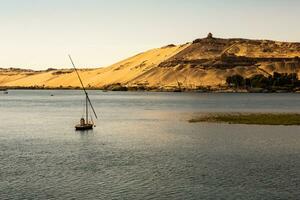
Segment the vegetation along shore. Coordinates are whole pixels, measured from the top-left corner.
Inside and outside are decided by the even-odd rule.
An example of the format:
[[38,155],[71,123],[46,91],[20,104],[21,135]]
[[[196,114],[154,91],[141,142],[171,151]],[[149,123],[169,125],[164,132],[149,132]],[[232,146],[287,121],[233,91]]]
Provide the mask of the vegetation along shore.
[[266,125],[287,125],[285,126],[294,125],[300,125],[300,113],[216,113],[212,114],[206,114],[196,117],[193,118],[188,121],[191,123],[205,122],[214,123],[226,123],[233,124]]

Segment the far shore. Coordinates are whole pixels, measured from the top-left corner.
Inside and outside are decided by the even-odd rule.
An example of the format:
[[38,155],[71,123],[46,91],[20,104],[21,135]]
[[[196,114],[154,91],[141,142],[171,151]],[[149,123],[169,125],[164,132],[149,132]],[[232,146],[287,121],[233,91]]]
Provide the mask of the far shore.
[[[163,87],[157,87],[135,86],[112,85],[111,85],[107,85],[109,86],[99,87],[86,87],[87,90],[91,90],[114,91],[136,91],[159,92],[186,92],[209,93],[300,93],[300,87],[295,90],[290,90],[282,88],[277,88],[268,90],[260,88],[248,89],[237,89],[233,88],[219,87],[213,88],[209,87],[193,88],[194,89],[189,88],[167,87],[161,86]],[[65,87],[66,86],[54,87],[47,87],[33,86],[27,87],[17,86],[10,87],[4,86],[0,86],[0,90],[80,90],[83,88],[79,87],[75,87],[71,86]]]
[[300,125],[300,113],[211,113],[209,114],[203,114],[195,117],[189,120],[190,123],[199,123],[201,122],[216,123],[241,124],[254,125],[282,125],[287,126],[296,125]]

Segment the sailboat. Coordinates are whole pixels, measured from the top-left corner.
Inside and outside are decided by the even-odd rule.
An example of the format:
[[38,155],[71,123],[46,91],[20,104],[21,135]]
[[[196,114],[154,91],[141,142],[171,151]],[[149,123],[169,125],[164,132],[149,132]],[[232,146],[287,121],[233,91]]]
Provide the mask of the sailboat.
[[72,64],[80,82],[83,90],[85,94],[85,119],[83,116],[80,120],[79,124],[75,125],[75,130],[81,131],[88,130],[92,130],[95,125],[91,116],[91,120],[89,122],[89,108],[90,106],[96,119],[98,119],[97,115],[93,106],[86,90],[83,83],[81,78],[70,55],[69,54],[69,58]]

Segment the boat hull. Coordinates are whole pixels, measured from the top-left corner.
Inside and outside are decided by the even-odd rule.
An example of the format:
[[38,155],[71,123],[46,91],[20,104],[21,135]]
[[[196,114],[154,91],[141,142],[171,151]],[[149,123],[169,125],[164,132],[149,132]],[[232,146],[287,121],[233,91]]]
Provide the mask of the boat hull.
[[93,128],[93,124],[89,124],[79,125],[81,124],[75,126],[75,128],[76,132],[77,131],[92,130]]

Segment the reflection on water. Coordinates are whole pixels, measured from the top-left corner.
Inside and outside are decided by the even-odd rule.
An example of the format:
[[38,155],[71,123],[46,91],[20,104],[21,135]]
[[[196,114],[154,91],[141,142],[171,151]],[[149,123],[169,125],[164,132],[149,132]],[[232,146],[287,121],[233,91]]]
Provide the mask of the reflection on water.
[[300,173],[300,127],[211,124],[189,124],[186,120],[195,112],[238,112],[242,111],[295,112],[300,110],[299,94],[213,94],[179,93],[108,92],[90,91],[90,96],[100,117],[94,130],[88,133],[74,132],[74,126],[82,115],[82,102],[84,98],[81,91],[20,91],[16,90],[0,96],[0,199],[143,199],[295,199],[299,197]]

